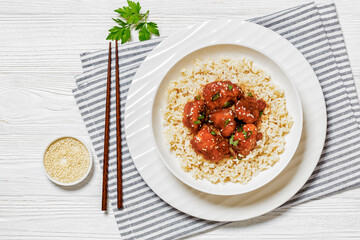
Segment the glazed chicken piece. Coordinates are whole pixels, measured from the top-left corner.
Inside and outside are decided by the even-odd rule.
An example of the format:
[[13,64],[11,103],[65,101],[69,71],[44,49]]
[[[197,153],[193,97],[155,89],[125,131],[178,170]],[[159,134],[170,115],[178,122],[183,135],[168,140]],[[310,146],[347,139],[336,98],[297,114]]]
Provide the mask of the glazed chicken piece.
[[229,81],[220,81],[216,82],[213,82],[206,85],[203,90],[203,94],[206,104],[207,108],[210,110],[219,109],[229,107],[238,99],[239,99],[243,96],[243,92],[240,87],[235,84],[234,84]]
[[229,109],[221,109],[210,112],[209,117],[209,122],[213,123],[216,128],[220,129],[220,131],[223,137],[229,137],[235,132],[236,126],[235,115],[234,111],[228,108]]
[[204,111],[205,113],[205,102],[202,100],[196,100],[187,103],[184,108],[183,123],[191,132],[195,132],[199,130],[200,129],[203,122],[204,122],[205,116]]
[[262,133],[258,132],[257,127],[253,124],[244,124],[241,129],[234,134],[233,141],[237,144],[232,144],[234,149],[244,156],[249,155],[250,151],[254,149],[256,145],[256,142],[262,138]]
[[205,124],[198,133],[194,135],[193,139],[190,142],[192,146],[196,153],[201,154],[205,159],[210,160],[217,162],[224,158],[225,156],[229,154],[229,146],[227,141],[222,136],[217,134],[216,132],[212,130],[210,126]]
[[256,123],[260,118],[260,112],[264,110],[266,106],[266,103],[261,99],[257,99],[253,97],[248,97],[238,100],[235,105],[235,109],[236,115],[238,119],[243,121],[246,123]]

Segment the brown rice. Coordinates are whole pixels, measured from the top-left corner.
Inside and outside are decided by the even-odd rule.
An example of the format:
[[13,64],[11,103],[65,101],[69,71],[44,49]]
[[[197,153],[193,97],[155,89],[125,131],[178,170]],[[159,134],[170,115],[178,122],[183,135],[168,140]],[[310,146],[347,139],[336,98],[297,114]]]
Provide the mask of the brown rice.
[[[230,182],[248,183],[252,178],[260,172],[271,167],[278,162],[280,154],[284,151],[285,145],[285,135],[289,133],[293,123],[291,117],[286,108],[286,101],[283,90],[274,84],[270,76],[260,69],[254,66],[252,61],[247,59],[239,59],[219,58],[221,59],[196,60],[193,69],[182,69],[182,78],[171,81],[168,91],[166,108],[162,110],[166,126],[165,133],[170,150],[175,153],[180,163],[181,168],[186,172],[190,172],[195,179],[206,179],[213,183],[232,181]],[[251,153],[241,160],[228,158],[216,163],[206,160],[200,155],[196,154],[190,144],[192,136],[189,131],[182,123],[183,111],[185,105],[188,101],[192,101],[194,97],[202,92],[202,88],[209,82],[220,81],[229,81],[240,86],[244,92],[251,92],[255,97],[263,99],[267,105],[261,118],[261,122],[259,126],[259,131],[263,133],[263,139],[257,142],[257,146],[251,152]]]

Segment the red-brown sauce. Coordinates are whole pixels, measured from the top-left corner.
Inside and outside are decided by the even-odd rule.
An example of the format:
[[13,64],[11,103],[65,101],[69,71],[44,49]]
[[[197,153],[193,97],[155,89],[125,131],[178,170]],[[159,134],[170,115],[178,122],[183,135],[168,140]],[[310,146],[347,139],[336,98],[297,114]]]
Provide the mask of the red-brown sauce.
[[194,100],[187,103],[184,108],[183,123],[190,131],[193,136],[190,142],[195,152],[202,155],[205,159],[217,162],[226,157],[233,156],[246,156],[254,149],[258,140],[262,139],[263,135],[259,131],[258,126],[263,112],[267,105],[262,99],[258,99],[250,93],[245,94],[239,86],[228,81],[215,81],[204,86],[202,94],[195,96]]
[[220,130],[222,136],[225,137],[230,137],[235,131],[236,127],[235,114],[233,110],[229,108],[225,109],[222,109],[213,111],[209,113],[208,118],[209,122],[213,124],[214,126]]
[[241,154],[245,156],[249,154],[251,150],[255,148],[256,145],[258,133],[257,127],[253,124],[246,124],[242,126],[241,126],[234,136],[233,141],[238,141],[238,143],[234,148]]
[[213,82],[206,85],[203,89],[203,96],[205,100],[206,106],[209,110],[219,109],[223,108],[230,107],[235,101],[243,96],[243,92],[240,87],[239,87],[235,84],[234,84],[229,81],[220,81],[218,82]]
[[260,118],[260,112],[264,110],[266,106],[266,103],[261,99],[257,99],[253,97],[246,97],[236,102],[235,106],[235,110],[237,118],[238,119],[243,121],[246,123],[253,123],[257,122]]
[[187,103],[184,108],[183,122],[184,126],[186,126],[192,132],[198,131],[201,127],[202,123],[204,122],[205,116],[205,102],[202,100],[196,100]]
[[203,155],[205,159],[210,160],[212,160],[216,162],[224,158],[229,152],[229,145],[227,141],[222,136],[215,133],[215,132],[209,125],[205,124],[201,129],[200,131],[195,134],[193,138],[190,142],[196,153],[201,154]]

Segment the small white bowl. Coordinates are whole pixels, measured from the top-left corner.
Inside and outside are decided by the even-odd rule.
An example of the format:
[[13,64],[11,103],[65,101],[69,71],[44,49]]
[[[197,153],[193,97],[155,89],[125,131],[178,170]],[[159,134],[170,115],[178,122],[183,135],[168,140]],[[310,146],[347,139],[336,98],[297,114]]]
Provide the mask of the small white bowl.
[[[72,186],[77,184],[83,181],[89,174],[92,168],[93,162],[91,151],[90,152],[89,148],[84,142],[77,138],[70,136],[63,136],[58,138],[57,138],[50,142],[45,149],[43,153],[42,163],[42,167],[47,177],[53,182],[59,185],[64,186]],[[62,139],[64,138],[72,138],[77,140],[84,145],[87,150],[89,154],[89,158],[90,164],[87,171],[82,178],[74,182],[66,183],[60,182],[51,177],[48,173],[45,168],[44,162],[45,154],[47,150],[52,144],[58,140]]]

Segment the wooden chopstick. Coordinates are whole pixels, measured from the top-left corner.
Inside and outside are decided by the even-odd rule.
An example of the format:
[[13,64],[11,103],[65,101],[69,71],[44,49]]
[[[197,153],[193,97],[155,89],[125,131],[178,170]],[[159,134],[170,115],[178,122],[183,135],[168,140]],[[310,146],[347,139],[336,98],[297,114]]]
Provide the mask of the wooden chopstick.
[[108,184],[108,162],[109,140],[109,134],[110,112],[110,104],[111,82],[111,42],[109,42],[109,49],[108,62],[107,79],[107,83],[106,102],[105,123],[104,143],[104,147],[103,168],[103,172],[102,193],[102,211],[106,211],[107,210],[107,206]]
[[122,163],[121,142],[121,116],[120,95],[120,88],[119,69],[118,48],[118,41],[116,41],[116,50],[115,48],[116,56],[116,108],[116,121],[117,143],[117,205],[118,209],[119,209],[123,208],[122,189]]

